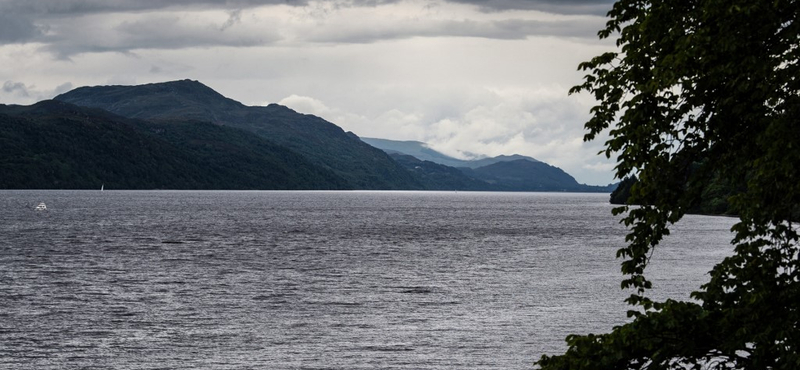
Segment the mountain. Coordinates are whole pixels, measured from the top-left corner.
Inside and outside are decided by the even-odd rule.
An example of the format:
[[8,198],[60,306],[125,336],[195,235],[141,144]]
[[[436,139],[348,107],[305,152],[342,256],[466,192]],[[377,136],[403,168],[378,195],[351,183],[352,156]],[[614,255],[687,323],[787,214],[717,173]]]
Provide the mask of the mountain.
[[529,157],[514,155],[467,161],[447,156],[419,142],[398,142],[380,139],[360,138],[319,117],[299,113],[280,105],[248,106],[226,97],[197,81],[183,80],[134,86],[107,86],[81,87],[32,106],[0,106],[0,168],[4,174],[0,187],[41,188],[95,188],[98,182],[107,184],[108,188],[253,189],[369,189],[436,190],[567,191],[611,191],[611,187],[593,187],[580,184],[562,170]]
[[[612,192],[617,185],[599,186],[592,186],[580,184],[570,175],[561,169],[527,156],[517,155],[505,155],[475,160],[460,160],[431,149],[426,143],[415,141],[399,141],[371,138],[361,138],[366,142],[389,153],[396,160],[417,176],[426,187],[432,186],[436,189],[492,190],[497,191],[559,191],[582,192]],[[456,176],[453,171],[459,170],[463,176]],[[464,180],[464,176],[470,181]]]
[[81,107],[59,101],[48,100],[29,106],[0,105],[0,174],[0,189],[98,189],[102,183],[109,189],[348,189],[348,182],[331,171],[311,163],[299,154],[242,130],[202,122],[182,120],[151,122],[121,117],[103,110]]
[[190,80],[177,81],[131,86],[107,86],[81,87],[55,97],[56,100],[87,107],[99,108],[125,117],[155,121],[198,121],[245,130],[299,154],[315,165],[330,171],[347,182],[347,187],[355,189],[423,189],[418,180],[384,152],[365,143],[352,133],[346,133],[339,127],[319,117],[298,113],[286,107],[275,104],[264,106],[249,106],[225,97],[199,82]]
[[468,175],[474,178],[482,180],[499,187],[504,190],[515,191],[556,191],[579,192],[607,192],[613,190],[608,187],[590,186],[578,183],[573,177],[557,167],[541,162],[534,162],[523,159],[499,162],[490,165],[463,171]]
[[402,165],[418,179],[423,185],[426,190],[453,190],[476,191],[481,191],[504,190],[499,187],[482,180],[467,176],[464,172],[456,168],[428,161],[423,161],[412,156],[403,154],[396,153],[391,155],[393,159]]
[[428,161],[452,167],[459,167],[476,168],[490,165],[495,163],[523,159],[535,162],[539,162],[535,158],[520,155],[502,156],[472,160],[463,160],[452,157],[432,149],[425,143],[417,141],[398,141],[385,139],[371,138],[361,138],[361,140],[390,154],[400,154],[409,155],[423,161]]
[[511,155],[502,155],[494,157],[485,158],[474,160],[467,161],[466,165],[461,167],[465,167],[475,169],[503,162],[508,162],[520,160],[536,163],[543,163],[531,157],[515,154]]
[[416,141],[398,141],[374,138],[361,138],[361,140],[372,146],[380,149],[390,154],[408,155],[422,161],[429,161],[435,163],[452,167],[464,167],[467,161],[451,157],[432,149],[425,143]]

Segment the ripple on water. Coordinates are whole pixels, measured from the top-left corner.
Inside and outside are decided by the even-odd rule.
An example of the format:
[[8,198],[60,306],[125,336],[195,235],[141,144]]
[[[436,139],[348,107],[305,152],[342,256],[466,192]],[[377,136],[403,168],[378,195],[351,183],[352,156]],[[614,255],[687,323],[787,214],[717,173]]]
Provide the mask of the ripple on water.
[[[395,192],[130,192],[0,191],[0,364],[0,368],[17,369],[326,369],[526,369],[542,354],[564,350],[563,338],[570,333],[602,332],[626,320],[615,252],[624,239],[624,230],[610,214],[606,195]],[[680,232],[671,236],[671,247],[658,250],[665,262],[692,260],[680,269],[652,266],[660,288],[679,298],[701,284],[709,267],[728,252],[730,218],[698,218],[681,230],[687,240],[709,246],[701,251],[680,244]],[[35,204],[46,201],[48,212],[34,212],[15,204]]]

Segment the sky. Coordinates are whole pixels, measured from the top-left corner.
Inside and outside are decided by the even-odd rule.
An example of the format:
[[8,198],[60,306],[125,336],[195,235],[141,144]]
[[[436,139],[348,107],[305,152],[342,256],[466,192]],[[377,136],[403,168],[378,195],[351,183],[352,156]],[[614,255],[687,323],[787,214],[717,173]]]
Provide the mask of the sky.
[[583,143],[583,126],[595,101],[587,94],[568,95],[569,88],[581,82],[584,73],[576,69],[579,63],[614,48],[613,40],[599,40],[597,35],[613,2],[609,0],[323,0],[0,0],[0,104],[31,104],[81,86],[141,84],[186,79],[197,80],[228,97],[249,105],[282,104],[302,113],[317,115],[361,137],[423,141],[440,152],[460,158],[517,154],[527,155],[563,169],[583,184],[604,185],[615,181],[612,174],[616,159],[599,155],[606,137]]

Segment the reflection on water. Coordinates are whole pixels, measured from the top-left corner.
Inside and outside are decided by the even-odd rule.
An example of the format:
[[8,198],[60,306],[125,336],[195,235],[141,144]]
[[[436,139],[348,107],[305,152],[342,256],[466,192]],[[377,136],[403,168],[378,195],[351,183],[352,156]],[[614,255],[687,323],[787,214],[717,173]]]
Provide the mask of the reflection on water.
[[[162,368],[251,369],[527,369],[542,354],[565,350],[564,337],[570,333],[603,332],[625,321],[624,291],[619,291],[620,276],[614,254],[624,240],[625,231],[610,214],[607,194],[571,194],[403,192],[232,192],[2,191],[0,201],[0,368],[27,369],[85,368],[146,369]],[[728,253],[730,218],[691,216],[658,252],[651,270],[656,295],[682,298],[705,281],[708,269]],[[39,202],[47,203],[47,211],[34,211]]]

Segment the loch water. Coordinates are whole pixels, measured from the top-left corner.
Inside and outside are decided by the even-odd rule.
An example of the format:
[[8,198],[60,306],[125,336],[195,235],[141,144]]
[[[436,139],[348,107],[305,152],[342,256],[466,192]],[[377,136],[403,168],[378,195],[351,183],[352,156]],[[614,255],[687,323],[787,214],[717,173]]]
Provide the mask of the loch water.
[[[426,192],[129,191],[0,191],[0,369],[530,369],[539,356],[565,350],[564,337],[572,333],[600,333],[626,321],[625,291],[620,290],[619,262],[614,253],[624,242],[625,229],[611,213],[607,194]],[[647,272],[655,284],[651,296],[685,299],[707,279],[708,269],[731,252],[729,228],[735,220],[723,217],[687,216],[658,249]],[[42,201],[48,210],[33,210]]]

